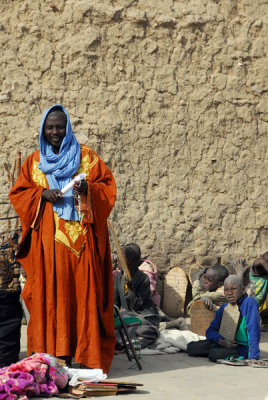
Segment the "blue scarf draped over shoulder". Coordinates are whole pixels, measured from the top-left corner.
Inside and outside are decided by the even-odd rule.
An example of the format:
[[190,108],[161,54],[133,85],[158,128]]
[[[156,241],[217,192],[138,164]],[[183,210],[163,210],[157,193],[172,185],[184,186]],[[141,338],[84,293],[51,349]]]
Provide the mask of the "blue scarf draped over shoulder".
[[[78,169],[80,162],[80,145],[75,137],[73,133],[69,116],[63,106],[58,104],[52,106],[43,113],[40,129],[39,143],[40,151],[40,161],[38,167],[41,171],[45,173],[47,178],[50,190],[55,189],[61,190],[63,187],[71,181],[73,176]],[[66,134],[61,144],[60,149],[58,154],[55,154],[51,145],[46,141],[44,133],[44,126],[48,113],[55,107],[60,108],[65,114],[67,118],[66,129]],[[79,220],[78,214],[75,205],[75,201],[73,195],[73,190],[71,190],[65,194],[62,200],[54,204],[53,205],[53,210],[57,213],[59,217],[65,220]]]

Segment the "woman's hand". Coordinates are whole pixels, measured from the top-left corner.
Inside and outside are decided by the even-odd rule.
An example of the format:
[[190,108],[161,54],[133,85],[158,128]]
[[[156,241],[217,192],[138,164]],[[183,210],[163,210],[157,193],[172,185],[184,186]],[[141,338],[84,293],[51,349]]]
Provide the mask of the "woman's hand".
[[64,196],[62,192],[58,189],[48,190],[45,189],[42,193],[41,198],[46,201],[50,202],[53,204],[59,201],[61,201]]
[[76,195],[83,194],[87,194],[88,189],[88,185],[86,181],[84,179],[79,182],[75,182],[74,184],[73,191],[74,189],[74,194],[78,194]]

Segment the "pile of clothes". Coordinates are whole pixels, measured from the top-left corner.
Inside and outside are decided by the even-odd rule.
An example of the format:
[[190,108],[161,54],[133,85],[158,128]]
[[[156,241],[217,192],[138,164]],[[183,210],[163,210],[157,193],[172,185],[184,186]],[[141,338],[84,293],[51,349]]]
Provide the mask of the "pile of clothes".
[[106,381],[107,375],[103,373],[103,369],[82,369],[68,368],[63,361],[51,355],[44,353],[36,353],[31,356],[24,359],[7,367],[0,369],[0,400],[28,400],[28,398],[40,396],[45,397],[58,396],[62,397],[75,398],[108,395],[114,395],[120,392],[130,392],[137,391],[137,386],[143,386],[142,384],[110,381]]
[[0,369],[0,400],[26,400],[30,397],[37,396],[44,394],[49,396],[58,394],[60,389],[64,389],[68,382],[68,374],[64,372],[57,358],[45,353],[35,353],[35,354],[7,367]]

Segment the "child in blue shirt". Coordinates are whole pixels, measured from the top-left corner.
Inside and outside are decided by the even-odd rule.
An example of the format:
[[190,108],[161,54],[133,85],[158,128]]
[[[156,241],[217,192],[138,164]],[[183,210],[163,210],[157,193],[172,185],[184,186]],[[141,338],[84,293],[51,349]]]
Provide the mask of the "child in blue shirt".
[[[260,337],[260,321],[257,302],[253,297],[248,297],[245,293],[245,288],[242,279],[236,275],[230,275],[224,282],[224,293],[228,302],[221,306],[216,313],[214,318],[206,332],[206,340],[194,342],[190,342],[187,347],[187,351],[190,356],[207,356],[211,361],[215,362],[219,359],[223,359],[229,356],[241,356],[253,363],[257,363],[260,355],[259,345]],[[234,340],[229,340],[221,336],[219,332],[224,310],[228,304],[237,305],[240,313],[240,316]]]

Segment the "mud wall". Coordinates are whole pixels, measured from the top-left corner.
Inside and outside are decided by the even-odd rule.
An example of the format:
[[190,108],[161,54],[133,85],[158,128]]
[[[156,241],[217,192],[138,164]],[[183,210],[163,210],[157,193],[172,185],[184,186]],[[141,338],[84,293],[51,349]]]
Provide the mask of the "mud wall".
[[143,255],[149,255],[163,272],[174,266],[182,266],[187,270],[192,263],[210,263],[220,258],[224,264],[236,256],[244,255],[250,262],[257,253],[267,250],[267,208],[268,188],[267,181],[268,59],[267,0],[170,1],[150,0],[98,1],[60,0],[54,1],[9,0],[0,2],[1,21],[0,25],[1,59],[0,82],[1,170],[0,174],[1,194],[1,216],[14,215],[7,203],[8,185],[3,163],[12,164],[19,149],[23,159],[38,146],[39,126],[42,112],[50,105],[60,103],[66,107],[79,140],[95,149],[114,172],[118,188],[117,202],[110,217],[123,244],[130,241],[139,242]]

